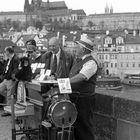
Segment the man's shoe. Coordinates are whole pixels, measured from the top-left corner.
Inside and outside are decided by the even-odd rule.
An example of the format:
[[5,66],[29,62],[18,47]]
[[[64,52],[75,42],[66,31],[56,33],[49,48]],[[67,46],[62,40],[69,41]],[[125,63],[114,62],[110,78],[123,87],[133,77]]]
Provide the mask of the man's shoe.
[[1,114],[1,117],[11,116],[11,114],[7,112],[3,112],[5,113]]

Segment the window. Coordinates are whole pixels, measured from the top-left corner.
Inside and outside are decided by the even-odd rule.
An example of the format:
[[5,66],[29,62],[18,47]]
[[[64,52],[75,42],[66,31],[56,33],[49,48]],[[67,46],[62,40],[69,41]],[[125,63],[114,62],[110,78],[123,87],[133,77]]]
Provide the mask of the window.
[[127,62],[126,67],[129,67],[129,64]]
[[108,63],[106,63],[106,67],[108,67]]
[[111,67],[113,67],[113,63],[111,63]]
[[132,66],[135,67],[135,63],[133,63]]
[[117,63],[115,63],[115,67],[117,67]]
[[121,63],[121,67],[123,67],[123,63]]
[[104,55],[102,55],[102,59],[104,59]]

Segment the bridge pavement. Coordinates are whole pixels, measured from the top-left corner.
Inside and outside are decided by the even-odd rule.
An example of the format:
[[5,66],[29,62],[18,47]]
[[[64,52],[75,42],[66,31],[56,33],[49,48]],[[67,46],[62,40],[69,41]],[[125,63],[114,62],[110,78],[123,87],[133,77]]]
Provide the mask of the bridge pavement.
[[[12,140],[12,133],[11,132],[12,128],[11,130],[12,126],[11,123],[12,125],[11,120],[11,116],[5,117],[1,117],[1,115],[3,112],[4,111],[0,109],[0,140]],[[20,137],[22,136],[17,136],[16,140],[20,140]]]

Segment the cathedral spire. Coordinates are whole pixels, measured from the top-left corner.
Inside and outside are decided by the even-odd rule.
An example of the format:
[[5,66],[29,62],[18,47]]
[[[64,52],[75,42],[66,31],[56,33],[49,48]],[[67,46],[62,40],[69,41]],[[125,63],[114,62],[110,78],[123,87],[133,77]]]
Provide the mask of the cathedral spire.
[[107,3],[106,2],[105,13],[106,14],[110,13],[109,12],[109,8]]
[[27,13],[31,10],[30,9],[29,0],[25,0],[24,7],[24,12]]
[[110,13],[113,13],[113,9],[112,4],[110,8]]

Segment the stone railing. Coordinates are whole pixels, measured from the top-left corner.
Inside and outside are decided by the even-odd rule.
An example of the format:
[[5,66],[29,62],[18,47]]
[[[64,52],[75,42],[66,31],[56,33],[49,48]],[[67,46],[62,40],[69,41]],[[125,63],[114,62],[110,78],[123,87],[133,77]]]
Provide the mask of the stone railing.
[[94,116],[94,124],[95,140],[140,140],[140,93],[134,92],[135,93],[129,92],[125,92],[109,90],[108,91],[102,90],[96,90],[95,101]]

